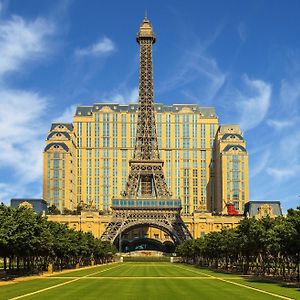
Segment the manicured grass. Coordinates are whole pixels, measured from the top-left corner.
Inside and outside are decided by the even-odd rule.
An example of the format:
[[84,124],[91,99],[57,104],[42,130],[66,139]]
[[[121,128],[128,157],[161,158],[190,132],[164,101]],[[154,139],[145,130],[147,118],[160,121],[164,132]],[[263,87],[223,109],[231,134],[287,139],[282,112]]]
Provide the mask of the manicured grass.
[[[186,300],[193,299],[217,299],[226,300],[253,299],[257,300],[264,299],[284,299],[281,295],[291,299],[300,299],[300,290],[296,288],[289,288],[283,287],[279,284],[258,282],[252,281],[246,277],[229,274],[221,274],[207,270],[185,265],[160,262],[131,262],[99,266],[88,269],[75,271],[44,278],[2,286],[0,284],[0,299],[9,299],[23,295],[20,299],[58,299],[69,299],[73,300],[80,299],[107,299],[111,300],[118,299],[137,299],[141,300],[146,299],[155,299],[164,300],[182,299]],[[273,295],[263,293],[263,291],[275,294]],[[37,293],[29,295],[28,294],[36,291]],[[45,291],[45,288],[51,288]]]

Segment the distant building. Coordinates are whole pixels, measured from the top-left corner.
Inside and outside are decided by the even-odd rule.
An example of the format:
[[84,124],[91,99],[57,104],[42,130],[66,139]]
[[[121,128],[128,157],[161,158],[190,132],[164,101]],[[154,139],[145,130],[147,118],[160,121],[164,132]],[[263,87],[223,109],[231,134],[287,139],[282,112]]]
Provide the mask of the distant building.
[[245,216],[247,217],[251,217],[260,218],[268,216],[273,217],[282,216],[282,211],[280,201],[268,201],[264,200],[266,201],[249,201],[249,202],[245,204]]
[[11,199],[11,207],[14,208],[21,206],[27,207],[28,208],[32,208],[36,213],[40,213],[47,214],[48,211],[47,206],[47,202],[43,199],[39,199],[21,198],[13,198],[15,199]]

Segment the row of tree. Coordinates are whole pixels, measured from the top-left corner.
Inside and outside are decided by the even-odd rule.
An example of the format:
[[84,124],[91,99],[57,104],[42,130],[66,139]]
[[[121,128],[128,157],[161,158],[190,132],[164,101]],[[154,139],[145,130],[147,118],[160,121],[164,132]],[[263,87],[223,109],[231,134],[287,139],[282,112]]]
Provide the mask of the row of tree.
[[3,266],[4,270],[21,269],[29,272],[46,270],[50,263],[57,269],[70,268],[79,265],[88,265],[92,262],[96,263],[103,263],[111,260],[116,251],[115,247],[108,242],[104,242],[96,238],[90,233],[79,232],[69,228],[64,224],[48,221],[46,217],[36,213],[31,209],[23,207],[13,208],[0,204],[0,258],[3,258]]
[[268,275],[277,276],[286,280],[295,280],[299,281],[300,255],[300,206],[296,209],[289,209],[286,217],[281,217],[273,218],[267,217],[259,219],[251,218],[244,218],[235,229],[223,229],[219,232],[212,232],[203,237],[193,240],[189,240],[178,246],[176,250],[178,256],[181,256],[185,262],[197,264],[201,266],[208,267],[247,274],[261,275],[265,276]]
[[66,215],[80,215],[80,214],[82,210],[82,206],[78,205],[76,209],[75,210],[71,210],[65,207],[61,212],[54,204],[50,206],[49,205],[47,214],[50,215],[61,215],[59,214]]

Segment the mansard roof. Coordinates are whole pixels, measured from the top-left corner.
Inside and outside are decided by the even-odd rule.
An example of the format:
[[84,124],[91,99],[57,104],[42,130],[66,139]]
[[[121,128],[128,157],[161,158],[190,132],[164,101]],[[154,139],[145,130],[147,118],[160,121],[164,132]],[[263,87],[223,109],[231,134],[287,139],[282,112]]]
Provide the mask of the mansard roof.
[[240,141],[241,140],[243,141],[244,139],[242,135],[235,133],[227,133],[222,136],[222,140],[225,140],[229,137],[238,137]]
[[46,146],[44,150],[44,152],[48,151],[52,146],[56,147],[55,146],[61,147],[66,151],[68,152],[69,151],[69,147],[64,143],[60,143],[52,142],[54,143],[50,143],[47,145]]
[[230,144],[232,145],[227,145],[224,149],[224,150],[222,151],[227,152],[233,148],[236,147],[234,148],[239,148],[241,151],[246,152],[247,152],[245,148],[243,146],[239,145],[234,145]]
[[68,130],[73,131],[73,127],[74,128],[72,123],[66,123],[58,122],[54,122],[56,123],[52,123],[50,131],[51,129],[51,131],[57,128],[59,128],[59,126],[63,126],[67,128]]
[[70,134],[68,132],[60,131],[53,131],[49,133],[47,137],[47,140],[51,139],[54,135],[60,134],[65,136],[69,141],[71,138]]
[[257,200],[253,201],[250,201],[245,204],[245,215],[247,215],[250,217],[256,216],[258,214],[259,210],[263,205],[267,205],[271,207],[272,208],[272,212],[274,216],[282,216],[282,212],[281,205],[280,201],[276,201],[262,200],[259,201]]
[[[201,107],[196,104],[178,104],[168,105],[157,103],[155,103],[154,106],[156,112],[177,113],[181,111],[182,109],[187,108],[194,112],[199,114],[207,118],[217,118],[216,111],[215,113],[215,108],[211,107]],[[112,111],[121,112],[137,112],[139,104],[136,103],[124,105],[111,103],[96,103],[92,106],[78,106],[75,115],[78,116],[90,116],[95,112],[100,110],[104,107],[109,107]]]

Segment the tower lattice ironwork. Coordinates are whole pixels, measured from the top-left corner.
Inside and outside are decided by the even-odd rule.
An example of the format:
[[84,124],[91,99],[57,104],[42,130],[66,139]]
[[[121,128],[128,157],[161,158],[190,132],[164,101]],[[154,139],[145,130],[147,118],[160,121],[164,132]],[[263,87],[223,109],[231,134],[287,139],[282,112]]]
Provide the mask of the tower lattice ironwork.
[[145,17],[141,25],[138,33],[136,39],[140,46],[139,100],[138,115],[136,137],[136,141],[133,158],[129,162],[130,169],[125,191],[121,193],[122,198],[112,200],[112,204],[113,216],[104,233],[102,239],[114,241],[119,234],[135,226],[146,225],[156,227],[170,234],[175,243],[179,243],[192,237],[180,216],[181,204],[179,199],[173,199],[169,190],[164,177],[163,168],[164,162],[160,157],[156,129],[153,94],[153,77],[152,46],[155,42],[156,38],[149,20]]

